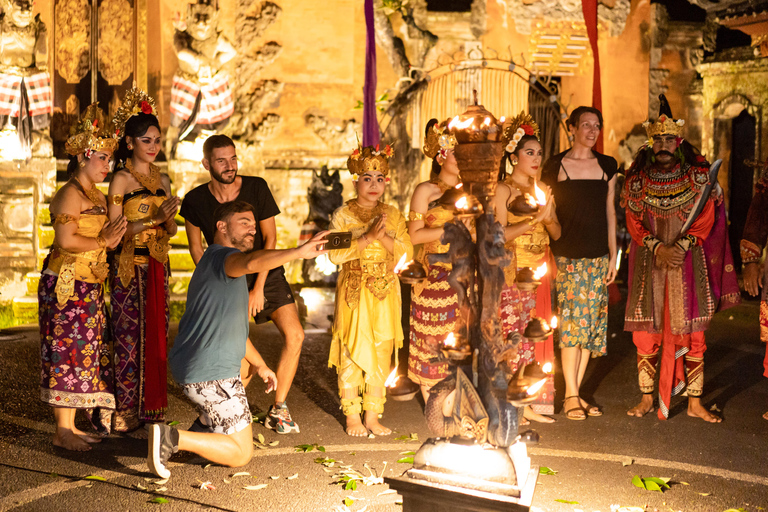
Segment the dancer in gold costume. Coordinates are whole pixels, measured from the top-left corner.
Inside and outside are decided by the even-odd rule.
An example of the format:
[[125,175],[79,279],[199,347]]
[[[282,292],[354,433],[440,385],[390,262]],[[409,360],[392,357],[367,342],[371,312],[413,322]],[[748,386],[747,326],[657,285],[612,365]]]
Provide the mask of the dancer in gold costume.
[[103,181],[109,172],[112,153],[117,144],[112,127],[95,103],[87,108],[66,144],[66,150],[71,156],[68,171],[70,179],[53,197],[50,208],[55,234],[51,251],[44,263],[38,291],[42,370],[41,379],[41,399],[53,407],[56,420],[56,431],[51,442],[56,446],[75,451],[85,451],[101,439],[86,434],[74,426],[75,410],[82,409],[87,411],[97,432],[102,435],[109,433],[110,422],[115,403],[112,387],[113,378],[108,345],[102,342],[105,325],[103,284],[108,272],[106,250],[118,244],[126,229],[126,218],[117,215],[111,223],[107,222],[106,198],[94,185]]
[[117,249],[110,276],[112,316],[115,356],[116,395],[117,405],[115,429],[120,432],[134,431],[145,422],[163,422],[167,401],[167,357],[166,350],[168,326],[168,262],[169,240],[178,230],[174,218],[179,206],[179,199],[171,195],[170,181],[153,163],[161,148],[160,131],[153,99],[135,87],[127,92],[122,105],[115,115],[115,124],[122,137],[116,155],[119,167],[109,187],[109,218],[125,215],[129,221],[123,242]]
[[458,296],[447,280],[452,265],[444,263],[428,264],[427,255],[447,252],[449,247],[440,243],[444,223],[455,220],[453,210],[446,209],[437,202],[444,192],[460,183],[458,167],[452,150],[457,141],[439,125],[433,118],[427,125],[423,150],[426,156],[433,159],[430,181],[420,183],[415,189],[411,200],[408,229],[413,245],[422,244],[415,257],[426,269],[427,277],[424,283],[414,285],[412,289],[410,327],[410,347],[408,377],[421,386],[422,395],[426,404],[430,388],[449,375],[450,369],[447,360],[437,360],[441,346],[448,334],[454,331],[458,312]]
[[413,252],[404,217],[396,208],[380,201],[389,180],[388,158],[393,153],[389,145],[379,151],[379,145],[356,150],[348,160],[347,164],[355,182],[358,195],[333,213],[331,231],[348,231],[352,233],[352,246],[347,249],[332,250],[328,253],[332,262],[342,267],[338,280],[332,342],[328,364],[337,368],[342,409],[346,417],[346,431],[350,436],[387,435],[392,431],[380,424],[378,416],[382,413],[386,394],[385,381],[390,371],[392,354],[403,346],[400,285],[394,271],[395,264],[405,255],[408,260]]

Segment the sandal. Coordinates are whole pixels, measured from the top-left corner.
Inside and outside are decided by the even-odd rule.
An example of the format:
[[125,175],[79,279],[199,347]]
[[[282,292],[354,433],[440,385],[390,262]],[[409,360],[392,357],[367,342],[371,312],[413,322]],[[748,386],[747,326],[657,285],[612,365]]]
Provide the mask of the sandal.
[[580,400],[578,395],[575,395],[564,398],[564,407],[566,402],[570,399],[575,398],[579,399],[577,406],[569,409],[565,409],[564,413],[567,419],[578,421],[586,420],[587,416],[587,412],[585,410],[580,404]]
[[597,405],[592,405],[580,398],[580,402],[588,403],[587,404],[587,406],[583,408],[589,417],[598,417],[603,415],[603,411],[601,411]]

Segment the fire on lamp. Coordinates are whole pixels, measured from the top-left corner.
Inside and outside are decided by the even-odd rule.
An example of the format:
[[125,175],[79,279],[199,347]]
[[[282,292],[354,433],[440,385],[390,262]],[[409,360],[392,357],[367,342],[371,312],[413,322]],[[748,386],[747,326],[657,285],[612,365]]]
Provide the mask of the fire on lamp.
[[468,341],[465,337],[458,335],[458,336],[451,332],[448,334],[443,342],[443,346],[441,350],[443,354],[446,357],[453,360],[462,360],[468,357],[472,354],[472,351]]
[[399,379],[399,376],[397,371],[398,367],[396,366],[387,378],[384,385],[387,388],[395,387]]
[[456,207],[456,203],[462,198],[467,196],[467,195],[463,188],[463,183],[459,183],[454,187],[447,189],[439,199],[437,200],[440,205],[447,209],[453,209]]
[[527,193],[520,194],[513,199],[508,205],[507,208],[509,212],[519,216],[531,216],[538,212],[540,207],[546,205],[547,201],[546,195],[542,189],[538,187],[537,182],[534,180],[534,195]]
[[484,210],[482,203],[473,195],[465,195],[456,201],[455,206],[455,210],[459,217],[477,217],[483,214]]
[[547,273],[548,269],[546,262],[545,262],[534,271],[529,267],[524,267],[519,270],[516,275],[515,283],[518,289],[524,291],[534,291],[541,283],[541,279]]
[[405,253],[394,268],[394,272],[399,278],[403,282],[410,285],[417,284],[423,281],[426,277],[426,272],[422,264],[413,260],[405,264],[406,257]]
[[538,205],[542,206],[546,205],[547,200],[546,195],[543,190],[539,188],[536,181],[534,179],[534,190],[535,200]]
[[523,334],[524,337],[534,342],[538,342],[542,341],[553,334],[553,328],[544,320],[535,316],[528,323]]

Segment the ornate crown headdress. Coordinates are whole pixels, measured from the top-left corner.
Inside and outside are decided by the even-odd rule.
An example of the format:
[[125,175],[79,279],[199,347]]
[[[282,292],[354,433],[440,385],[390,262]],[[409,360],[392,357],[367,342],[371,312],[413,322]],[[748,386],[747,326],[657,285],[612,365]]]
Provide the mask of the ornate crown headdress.
[[155,100],[142,90],[138,88],[134,82],[132,88],[126,92],[121,105],[117,110],[114,116],[113,121],[120,137],[125,136],[124,129],[127,122],[131,117],[140,113],[157,115]]
[[532,135],[538,140],[540,139],[539,132],[539,127],[531,115],[523,111],[518,115],[508,120],[504,125],[502,135],[502,142],[506,142],[505,151],[509,153],[514,152],[523,136],[528,135]]
[[650,140],[655,136],[670,134],[681,138],[683,131],[683,127],[686,122],[682,119],[675,120],[672,115],[670,106],[664,94],[659,94],[660,103],[659,116],[656,121],[646,120],[643,125]]
[[371,146],[355,149],[347,161],[347,166],[349,170],[353,175],[353,180],[357,181],[358,177],[366,172],[377,171],[381,172],[386,178],[389,172],[388,159],[394,154],[394,150],[390,145],[386,145],[382,150],[378,143],[375,147]]
[[425,155],[429,158],[434,158],[440,154],[445,158],[445,151],[452,149],[457,145],[457,141],[454,135],[447,130],[446,122],[438,123],[436,119],[431,119],[427,125],[425,140],[422,150]]
[[99,108],[97,102],[88,106],[78,121],[70,130],[70,136],[66,142],[65,147],[66,152],[73,156],[83,153],[89,159],[93,151],[114,151],[118,143],[117,133],[113,124],[103,110]]

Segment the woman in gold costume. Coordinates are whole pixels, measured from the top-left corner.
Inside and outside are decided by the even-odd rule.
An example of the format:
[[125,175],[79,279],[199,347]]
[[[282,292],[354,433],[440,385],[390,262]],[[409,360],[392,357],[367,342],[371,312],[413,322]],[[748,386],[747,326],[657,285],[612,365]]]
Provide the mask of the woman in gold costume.
[[347,249],[332,250],[328,253],[332,262],[342,266],[338,279],[332,341],[328,365],[337,368],[342,409],[346,417],[346,432],[351,436],[388,435],[392,431],[379,423],[379,416],[383,411],[386,393],[385,382],[390,371],[392,354],[402,347],[404,337],[401,322],[401,305],[400,284],[394,272],[395,265],[404,255],[408,260],[413,254],[404,216],[396,208],[380,201],[389,180],[388,158],[393,153],[389,145],[380,151],[378,146],[355,150],[347,163],[356,185],[357,197],[335,211],[331,223],[331,231],[348,231],[352,233],[352,245]]
[[99,435],[109,434],[110,422],[115,403],[112,387],[113,377],[108,345],[102,342],[105,325],[103,284],[108,272],[106,251],[118,244],[126,229],[126,218],[117,215],[112,222],[107,222],[106,197],[94,186],[105,179],[110,170],[112,152],[117,144],[114,131],[103,112],[94,103],[87,108],[66,144],[66,151],[71,155],[68,169],[69,181],[60,188],[51,201],[50,209],[55,235],[51,250],[44,263],[38,290],[42,369],[41,380],[41,399],[55,408],[56,431],[51,442],[56,446],[75,451],[90,451],[90,444],[99,442],[101,438],[88,435],[74,426],[76,409],[86,409]]
[[160,131],[153,100],[136,87],[127,92],[122,105],[115,114],[115,124],[122,137],[116,155],[118,167],[109,188],[109,214],[112,219],[125,214],[128,225],[123,241],[117,249],[110,274],[112,321],[115,356],[116,406],[115,431],[130,432],[149,422],[163,422],[167,401],[167,355],[166,350],[168,326],[168,262],[169,240],[178,230],[174,218],[179,206],[179,199],[171,195],[170,181],[153,163],[161,148]]
[[[516,331],[522,334],[531,318],[537,316],[549,322],[552,316],[551,297],[551,278],[553,267],[549,241],[560,237],[561,228],[555,214],[554,201],[549,187],[536,183],[542,161],[542,148],[538,138],[539,127],[529,115],[522,113],[504,125],[504,139],[509,140],[501,166],[495,207],[498,220],[506,219],[505,235],[507,248],[515,257],[516,262],[505,268],[506,282],[501,294],[501,317],[504,337]],[[524,408],[524,419],[550,423],[555,420],[547,416],[554,414],[554,381],[551,375],[536,402]],[[553,337],[549,336],[544,342],[533,343],[525,338],[521,340],[518,351],[520,356],[519,365],[537,361],[541,364],[554,363]],[[546,202],[533,216],[515,215],[507,209],[519,194],[527,194],[535,198],[535,185],[545,194]],[[535,270],[547,263],[547,273],[540,279],[541,283],[535,291],[522,291],[515,284],[515,276],[518,268],[529,267]],[[512,172],[507,178],[506,171],[507,160],[514,167]]]
[[437,202],[444,192],[460,183],[459,171],[453,152],[456,140],[433,119],[427,124],[424,148],[425,155],[433,159],[430,180],[419,184],[415,189],[411,200],[408,229],[413,245],[421,244],[416,258],[426,269],[427,277],[424,283],[414,285],[412,289],[410,325],[410,345],[408,378],[420,385],[425,404],[429,396],[429,389],[450,374],[450,368],[447,361],[434,362],[439,355],[441,346],[448,334],[454,331],[458,310],[458,296],[447,280],[452,265],[443,263],[429,264],[427,254],[447,252],[449,245],[440,244],[444,223],[455,220],[453,209],[446,209]]

